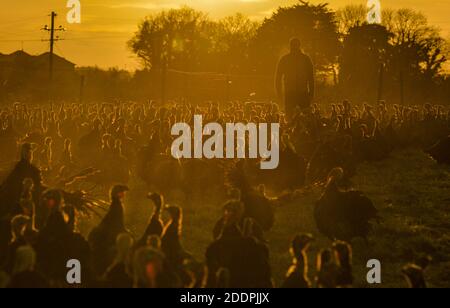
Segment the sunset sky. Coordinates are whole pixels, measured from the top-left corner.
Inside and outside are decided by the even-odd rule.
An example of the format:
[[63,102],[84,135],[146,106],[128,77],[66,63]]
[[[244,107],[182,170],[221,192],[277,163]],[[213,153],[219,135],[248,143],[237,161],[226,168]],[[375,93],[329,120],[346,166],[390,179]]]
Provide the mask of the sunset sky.
[[[269,15],[279,6],[287,6],[295,3],[299,0],[81,0],[82,8],[82,23],[78,25],[72,24],[67,24],[65,16],[68,10],[66,6],[66,0],[0,0],[0,53],[9,53],[22,48],[27,52],[34,54],[42,53],[48,50],[48,43],[40,41],[48,37],[48,33],[39,29],[50,22],[48,15],[53,9],[59,14],[56,25],[63,25],[69,31],[59,34],[64,40],[56,43],[55,52],[80,66],[95,65],[103,68],[112,66],[129,69],[134,69],[138,67],[138,63],[126,46],[126,42],[137,28],[137,24],[146,15],[165,9],[174,8],[185,5],[208,12],[212,18],[218,18],[238,12],[241,12],[255,19],[261,19]],[[382,6],[394,8],[409,7],[422,11],[428,18],[430,23],[441,28],[444,37],[450,38],[450,0],[381,0]],[[328,2],[334,9],[350,4],[365,4],[367,0],[332,0],[314,1],[310,3],[317,3]]]

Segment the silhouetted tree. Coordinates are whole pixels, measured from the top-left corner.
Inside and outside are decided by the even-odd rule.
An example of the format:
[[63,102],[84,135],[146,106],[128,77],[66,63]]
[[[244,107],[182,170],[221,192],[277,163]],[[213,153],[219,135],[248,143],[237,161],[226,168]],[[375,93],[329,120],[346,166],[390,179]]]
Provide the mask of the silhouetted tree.
[[388,11],[384,14],[384,18],[383,22],[388,30],[393,33],[391,43],[394,47],[393,58],[391,61],[391,74],[398,76],[399,83],[403,85],[405,96],[405,100],[411,100],[415,99],[421,101],[429,96],[432,91],[433,84],[433,80],[441,71],[443,65],[447,59],[444,53],[445,47],[445,40],[439,35],[439,30],[429,25],[426,17],[420,12],[415,11],[411,9],[401,9],[396,11]]
[[381,66],[387,63],[392,48],[389,43],[391,34],[385,27],[375,24],[366,24],[361,26],[357,26],[350,29],[348,35],[344,38],[342,53],[340,60],[340,83],[345,97],[359,101],[371,98],[376,99],[376,94],[378,89],[379,75]]
[[410,65],[418,69],[422,69],[427,72],[438,73],[446,59],[442,52],[444,48],[445,41],[440,35],[438,29],[429,25],[426,17],[420,12],[415,11],[411,9],[401,9],[385,15],[384,23],[387,29],[395,35],[392,38],[392,44],[400,49],[402,58],[410,63]]
[[311,56],[316,68],[320,72],[327,71],[331,64],[335,63],[338,55],[339,49],[338,31],[334,12],[325,4],[313,5],[308,2],[300,1],[300,3],[289,7],[282,7],[269,18],[265,19],[262,25],[259,29],[252,47],[252,55],[254,58],[254,64],[257,71],[273,72],[276,66],[278,60],[288,49],[288,43],[291,37],[297,37],[301,40],[304,51]]
[[220,70],[226,72],[232,72],[241,71],[248,67],[249,57],[249,51],[250,43],[254,38],[260,25],[260,23],[253,21],[243,14],[238,13],[224,18],[220,20],[216,23],[214,34],[214,55],[213,59],[218,65]]
[[367,16],[368,10],[366,6],[362,5],[357,5],[351,4],[353,5],[348,5],[336,11],[336,18],[338,26],[339,32],[340,33],[345,35],[349,33],[350,29],[357,26],[361,26],[367,23]]
[[[348,6],[340,10],[336,14],[340,32],[343,36],[344,46],[340,61],[340,79],[345,95],[353,98],[368,99],[374,97],[373,92],[377,87],[378,80],[375,73],[379,70],[381,64],[385,64],[384,84],[391,97],[397,99],[403,97],[404,102],[421,102],[425,99],[432,99],[432,95],[437,95],[437,85],[443,83],[437,79],[442,72],[443,66],[447,59],[446,43],[437,29],[429,25],[427,19],[422,13],[409,9],[390,10],[385,8],[382,13],[382,25],[373,27],[366,27],[367,9],[362,6]],[[381,46],[376,47],[382,40],[385,50],[383,60],[376,56]],[[350,84],[352,84],[352,91],[346,91]],[[387,46],[385,39],[390,33]],[[383,26],[385,30],[381,30],[380,26]],[[363,51],[370,52],[371,56]]]
[[149,16],[139,25],[139,29],[135,34],[128,44],[131,49],[143,63],[146,68],[161,68],[164,62],[171,68],[186,69],[189,65],[191,69],[198,63],[202,53],[208,52],[211,42],[209,34],[210,26],[211,22],[205,14],[188,7],[183,7],[179,9],[173,9]]

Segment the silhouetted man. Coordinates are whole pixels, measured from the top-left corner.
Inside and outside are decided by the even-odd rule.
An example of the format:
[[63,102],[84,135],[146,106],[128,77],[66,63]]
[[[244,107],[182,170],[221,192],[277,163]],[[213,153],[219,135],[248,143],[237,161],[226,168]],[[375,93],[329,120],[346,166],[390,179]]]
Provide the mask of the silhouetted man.
[[291,120],[297,107],[298,107],[302,110],[309,108],[314,95],[314,70],[312,62],[308,55],[304,54],[301,50],[301,44],[299,39],[293,38],[290,42],[290,53],[282,57],[279,62],[277,68],[275,85],[277,94],[281,100],[283,96],[283,84],[284,86],[284,101],[286,114],[289,120]]

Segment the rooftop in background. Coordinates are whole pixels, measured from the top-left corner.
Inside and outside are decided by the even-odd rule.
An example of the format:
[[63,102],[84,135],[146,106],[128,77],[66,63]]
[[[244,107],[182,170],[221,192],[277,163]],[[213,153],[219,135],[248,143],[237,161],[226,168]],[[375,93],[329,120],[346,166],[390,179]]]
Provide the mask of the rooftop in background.
[[[25,64],[32,63],[34,67],[43,68],[49,65],[49,51],[39,55],[32,55],[22,50],[18,50],[10,54],[4,54],[0,53],[0,64],[2,64],[2,68],[5,68],[18,65],[19,64]],[[72,70],[75,68],[75,64],[71,62],[64,58],[54,54],[53,57],[53,64],[55,70],[65,69]]]

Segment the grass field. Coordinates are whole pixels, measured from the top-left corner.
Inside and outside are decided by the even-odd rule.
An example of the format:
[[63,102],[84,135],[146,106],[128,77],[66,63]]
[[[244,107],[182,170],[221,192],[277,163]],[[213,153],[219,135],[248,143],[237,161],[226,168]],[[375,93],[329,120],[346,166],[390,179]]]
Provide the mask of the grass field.
[[[365,192],[373,201],[380,211],[382,222],[376,226],[368,244],[361,240],[353,240],[355,287],[372,287],[366,283],[366,264],[369,259],[379,259],[382,265],[382,287],[404,287],[406,284],[401,274],[401,266],[413,261],[422,254],[428,254],[434,258],[426,273],[426,278],[431,287],[450,287],[450,222],[449,218],[450,200],[450,167],[440,166],[422,152],[415,150],[404,150],[393,153],[389,159],[378,163],[363,164],[359,166],[357,175],[353,180],[354,188]],[[288,249],[293,235],[300,232],[311,232],[316,238],[310,252],[310,278],[314,275],[316,253],[322,248],[328,247],[332,243],[318,233],[313,218],[314,203],[320,196],[322,188],[317,187],[305,191],[301,191],[295,201],[276,210],[276,225],[268,235],[273,273],[276,284],[280,284],[291,261]],[[212,239],[212,229],[216,220],[220,217],[222,200],[214,202],[205,200],[216,200],[215,196],[220,192],[209,191],[205,186],[205,191],[193,200],[179,202],[184,209],[183,243],[185,248],[202,261],[205,250]],[[132,189],[127,199],[127,223],[133,233],[140,235],[144,229],[153,207],[144,197],[147,191],[144,183],[136,182],[129,185]]]

